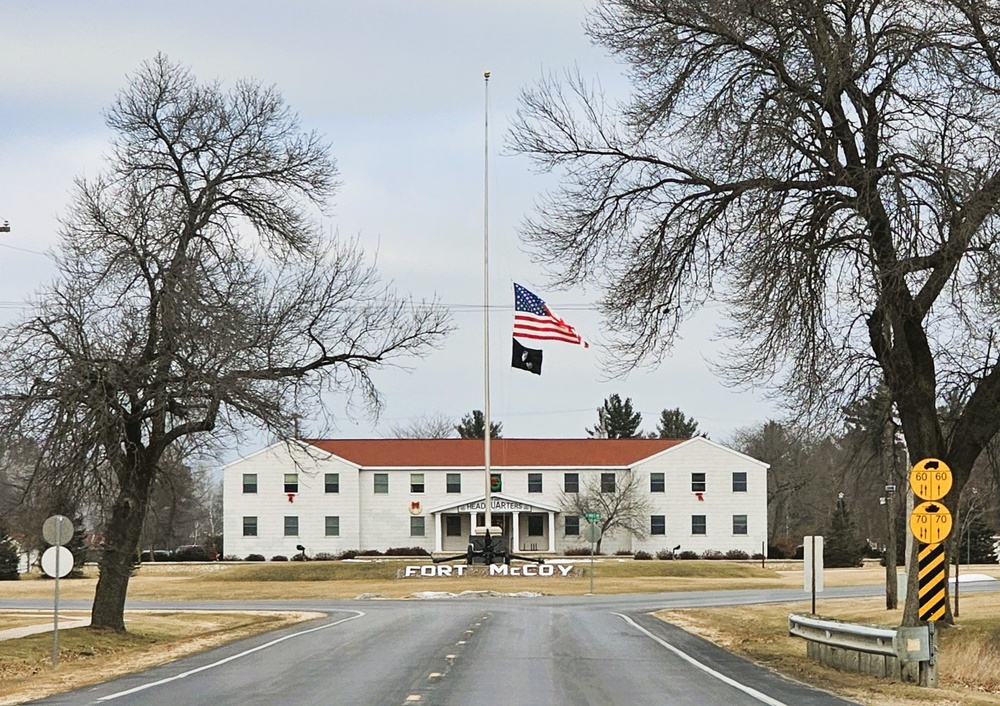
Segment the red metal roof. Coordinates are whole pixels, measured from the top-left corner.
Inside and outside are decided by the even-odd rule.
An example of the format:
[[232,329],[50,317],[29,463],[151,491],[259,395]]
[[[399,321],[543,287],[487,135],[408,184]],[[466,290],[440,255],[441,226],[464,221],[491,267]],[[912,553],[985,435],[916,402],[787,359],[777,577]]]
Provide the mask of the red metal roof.
[[[491,467],[626,467],[685,441],[674,439],[501,439],[491,440]],[[303,441],[361,467],[482,467],[484,463],[484,444],[482,439],[308,439]]]

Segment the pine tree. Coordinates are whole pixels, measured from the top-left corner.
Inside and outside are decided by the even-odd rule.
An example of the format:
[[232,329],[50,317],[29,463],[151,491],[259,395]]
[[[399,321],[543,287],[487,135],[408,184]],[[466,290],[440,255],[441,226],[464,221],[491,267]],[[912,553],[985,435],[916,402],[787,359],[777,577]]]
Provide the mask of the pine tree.
[[633,411],[632,402],[629,397],[623,402],[618,394],[613,394],[604,401],[603,407],[597,409],[598,415],[598,425],[592,429],[586,429],[590,437],[614,439],[625,438],[635,438],[640,435],[638,429],[641,423],[641,413]]
[[824,541],[824,566],[830,568],[858,567],[862,565],[862,561],[865,551],[865,544],[857,538],[856,528],[845,500],[842,495],[838,499],[836,507],[830,521],[830,526]]
[[[475,410],[470,414],[463,415],[461,422],[455,428],[461,438],[466,439],[481,439],[485,438],[485,416],[482,410]],[[502,423],[491,421],[490,426],[491,434],[491,438],[500,438],[502,433]]]
[[993,537],[993,531],[977,518],[969,525],[961,535],[958,561],[961,563],[976,564],[993,564],[998,563]]
[[662,410],[656,433],[657,437],[663,439],[688,439],[697,436],[706,436],[698,431],[698,425],[693,417],[686,417],[679,407],[672,410]]
[[0,524],[0,581],[5,580],[18,580],[20,577],[18,569],[20,557],[18,546],[14,541],[7,533],[6,527]]

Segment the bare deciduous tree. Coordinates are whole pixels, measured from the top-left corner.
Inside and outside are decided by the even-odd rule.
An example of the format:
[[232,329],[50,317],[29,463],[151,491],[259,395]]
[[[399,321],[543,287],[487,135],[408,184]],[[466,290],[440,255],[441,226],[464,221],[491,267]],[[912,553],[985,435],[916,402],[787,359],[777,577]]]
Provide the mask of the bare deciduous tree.
[[439,413],[415,418],[403,424],[393,425],[390,430],[390,435],[394,438],[422,438],[427,439],[450,438],[457,434],[455,421],[444,414]]
[[[769,379],[800,414],[835,411],[885,382],[897,408],[911,459],[938,457],[950,463],[956,481],[945,503],[953,507],[977,459],[1000,428],[1000,371],[996,324],[1000,307],[1000,121],[1000,4],[994,0],[857,0],[746,2],[723,0],[604,0],[590,20],[589,33],[628,65],[635,89],[631,101],[618,109],[582,78],[550,79],[525,92],[510,142],[515,150],[532,156],[541,168],[563,170],[563,186],[550,194],[523,230],[525,240],[560,285],[591,279],[608,292],[601,305],[620,346],[616,359],[626,369],[644,360],[661,360],[683,320],[710,296],[728,304],[730,354],[722,373],[737,385]],[[937,404],[954,391],[965,403],[950,435],[943,434]],[[916,571],[912,573],[903,623],[916,624]]]
[[628,471],[614,474],[613,489],[602,483],[601,473],[584,476],[579,493],[560,492],[560,506],[565,514],[584,517],[589,513],[598,513],[601,518],[596,522],[602,533],[602,538],[596,544],[596,551],[600,550],[604,535],[619,531],[637,539],[642,539],[648,536],[650,519],[650,503],[643,487],[642,477],[633,472]]
[[303,131],[275,89],[243,81],[227,92],[216,84],[199,84],[190,72],[159,55],[136,72],[106,115],[115,135],[105,174],[77,183],[76,196],[62,227],[58,277],[39,294],[30,314],[0,334],[1,433],[37,439],[43,454],[76,476],[109,475],[113,490],[92,614],[93,627],[124,630],[123,613],[128,582],[158,469],[166,451],[183,440],[214,440],[252,425],[265,428],[279,438],[291,438],[296,418],[322,406],[324,393],[352,393],[374,414],[381,404],[371,373],[404,357],[424,354],[450,330],[447,316],[436,303],[418,304],[398,296],[381,282],[355,242],[326,242],[312,213],[323,207],[337,186],[335,165],[319,136]]

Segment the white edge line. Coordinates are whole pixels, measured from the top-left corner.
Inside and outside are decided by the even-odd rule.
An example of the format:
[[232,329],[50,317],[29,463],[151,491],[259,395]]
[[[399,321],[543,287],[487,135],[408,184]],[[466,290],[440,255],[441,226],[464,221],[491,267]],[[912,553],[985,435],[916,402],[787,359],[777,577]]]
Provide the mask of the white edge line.
[[149,688],[165,684],[177,680],[214,668],[256,652],[273,646],[286,640],[336,626],[351,620],[364,616],[365,612],[349,610],[357,614],[352,616],[330,623],[284,636],[258,646],[220,660],[185,672],[180,674],[102,697],[96,700],[100,702],[109,701],[124,696],[133,694]]
[[788,706],[782,702],[726,676],[716,671],[648,631],[627,616],[617,613],[612,613],[644,634],[685,661],[723,682],[745,693],[770,706]]

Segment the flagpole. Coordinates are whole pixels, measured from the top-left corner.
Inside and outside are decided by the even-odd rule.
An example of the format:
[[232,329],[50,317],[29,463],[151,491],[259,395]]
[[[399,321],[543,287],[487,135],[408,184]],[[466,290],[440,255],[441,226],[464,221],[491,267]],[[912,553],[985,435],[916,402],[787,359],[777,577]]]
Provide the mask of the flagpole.
[[484,250],[484,431],[485,505],[484,523],[487,530],[492,526],[491,509],[491,426],[490,403],[489,334],[489,134],[489,85],[490,71],[485,71],[484,76],[484,214],[483,230]]

